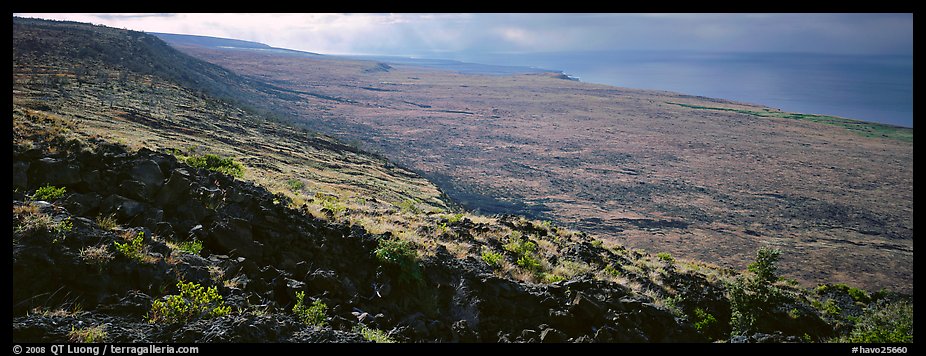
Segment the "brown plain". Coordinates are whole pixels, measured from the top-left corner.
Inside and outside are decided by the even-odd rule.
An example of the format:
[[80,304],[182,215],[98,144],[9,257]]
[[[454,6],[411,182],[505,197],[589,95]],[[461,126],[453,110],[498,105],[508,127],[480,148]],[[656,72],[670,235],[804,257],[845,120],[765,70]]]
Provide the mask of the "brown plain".
[[301,100],[278,100],[314,129],[355,141],[425,175],[466,206],[490,213],[509,211],[552,220],[649,252],[668,252],[677,257],[698,259],[737,269],[745,268],[761,245],[782,249],[781,273],[808,286],[824,283],[846,283],[871,290],[884,288],[913,293],[913,143],[861,136],[839,127],[791,119],[763,117],[728,111],[698,109],[674,104],[762,111],[765,107],[666,92],[629,89],[571,81],[544,74],[501,76],[463,74],[397,65],[387,69],[373,62],[186,47],[183,52],[294,92]]

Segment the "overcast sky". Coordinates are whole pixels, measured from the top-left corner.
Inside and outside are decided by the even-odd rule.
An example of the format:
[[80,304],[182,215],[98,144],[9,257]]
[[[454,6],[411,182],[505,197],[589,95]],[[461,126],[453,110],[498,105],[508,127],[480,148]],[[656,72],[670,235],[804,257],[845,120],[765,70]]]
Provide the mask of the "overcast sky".
[[595,50],[691,50],[745,52],[801,52],[855,54],[894,54],[913,55],[913,14],[234,14],[197,14],[13,14],[17,16],[78,21],[142,31],[202,35],[255,41],[278,47],[328,54],[366,54],[420,56],[454,52],[505,53]]

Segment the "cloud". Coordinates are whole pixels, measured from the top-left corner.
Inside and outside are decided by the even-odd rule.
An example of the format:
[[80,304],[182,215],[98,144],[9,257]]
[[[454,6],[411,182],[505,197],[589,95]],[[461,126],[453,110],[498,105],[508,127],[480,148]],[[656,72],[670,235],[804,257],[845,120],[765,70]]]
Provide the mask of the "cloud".
[[628,50],[698,50],[702,51],[773,52],[777,51],[874,54],[883,53],[912,54],[912,14],[315,14],[227,14],[21,14],[25,16],[80,21],[138,30],[226,37],[261,42],[273,46],[324,53],[421,54],[440,52],[521,52]]

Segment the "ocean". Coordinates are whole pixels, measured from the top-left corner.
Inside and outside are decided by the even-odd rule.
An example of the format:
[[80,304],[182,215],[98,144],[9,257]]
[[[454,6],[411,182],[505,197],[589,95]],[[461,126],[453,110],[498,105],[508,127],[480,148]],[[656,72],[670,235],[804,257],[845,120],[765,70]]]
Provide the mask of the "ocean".
[[662,90],[764,105],[792,112],[830,115],[913,128],[913,56],[832,55],[799,53],[732,53],[665,51],[611,51],[607,52],[571,52],[503,54],[441,53],[426,55],[430,58],[447,58],[466,62],[496,65],[531,67],[561,71],[584,82],[596,83],[633,88]]

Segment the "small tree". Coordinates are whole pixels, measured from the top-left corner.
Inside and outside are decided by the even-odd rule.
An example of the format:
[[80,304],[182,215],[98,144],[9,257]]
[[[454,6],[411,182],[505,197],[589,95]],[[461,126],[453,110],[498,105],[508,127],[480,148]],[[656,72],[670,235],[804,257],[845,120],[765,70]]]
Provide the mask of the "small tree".
[[763,315],[771,311],[780,298],[780,292],[773,284],[778,278],[776,265],[780,257],[781,250],[762,247],[757,252],[755,261],[747,266],[748,273],[740,276],[727,287],[731,306],[731,327],[733,335],[743,335],[756,331],[756,321]]

